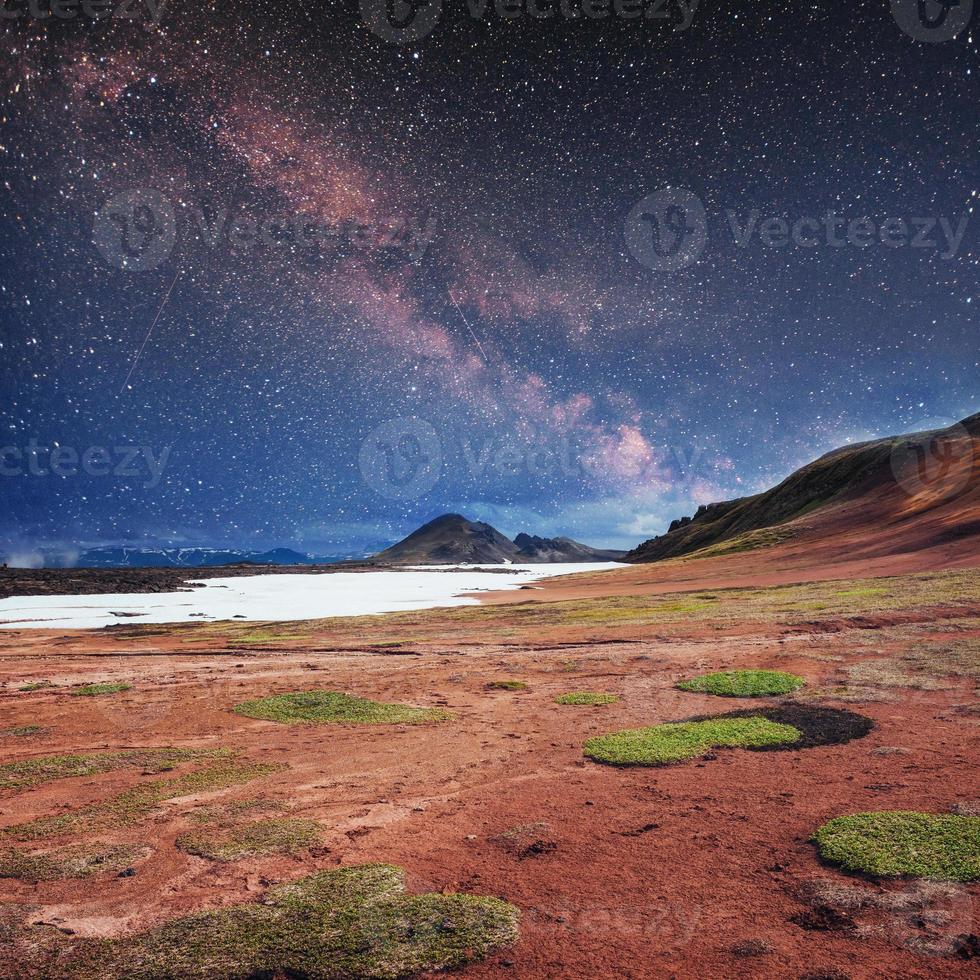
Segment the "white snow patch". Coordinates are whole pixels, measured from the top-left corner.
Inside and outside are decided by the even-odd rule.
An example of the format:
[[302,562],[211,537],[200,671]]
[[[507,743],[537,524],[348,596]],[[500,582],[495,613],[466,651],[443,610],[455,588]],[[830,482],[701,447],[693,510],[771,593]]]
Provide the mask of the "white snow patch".
[[[449,571],[417,567],[408,571],[342,572],[322,574],[275,574],[194,580],[204,586],[189,592],[133,594],[13,597],[0,600],[0,629],[91,629],[120,624],[169,623],[231,620],[246,621],[288,621],[478,604],[478,600],[460,593],[514,589],[541,578],[621,567],[619,563],[592,563],[588,564],[545,564],[525,566],[437,566],[459,570]],[[490,567],[507,567],[508,573],[478,571]]]

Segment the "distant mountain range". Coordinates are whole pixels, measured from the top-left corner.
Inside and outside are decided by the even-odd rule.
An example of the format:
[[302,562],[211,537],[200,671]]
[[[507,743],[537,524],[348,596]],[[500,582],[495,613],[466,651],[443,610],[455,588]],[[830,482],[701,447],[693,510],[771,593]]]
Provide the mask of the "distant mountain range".
[[44,555],[44,566],[107,569],[171,568],[190,569],[229,566],[312,566],[351,561],[366,565],[583,563],[617,561],[644,563],[691,555],[726,554],[792,541],[794,547],[812,548],[814,543],[878,528],[876,549],[912,551],[980,538],[980,417],[979,413],[947,429],[891,437],[838,448],[799,469],[775,487],[753,496],[703,505],[693,515],[673,521],[666,533],[650,539],[628,552],[594,548],[564,537],[545,538],[522,532],[512,540],[487,523],[471,521],[458,513],[439,516],[397,543],[377,553],[316,556],[286,548],[259,551],[242,549],[105,547],[89,549],[69,564],[61,555]]
[[597,549],[580,543],[566,537],[546,538],[531,535],[522,532],[516,536],[513,543],[518,549],[518,561],[523,562],[550,563],[573,562],[592,562],[617,561],[623,558],[625,550]]
[[67,564],[59,554],[45,555],[44,568],[69,567],[81,569],[198,569],[245,565],[286,567],[331,565],[343,562],[378,564],[409,564],[598,562],[620,559],[625,552],[594,549],[567,538],[548,539],[521,533],[513,542],[488,524],[471,522],[459,515],[448,514],[435,519],[399,543],[376,554],[314,555],[287,548],[279,548],[263,551],[239,549],[168,547],[151,548],[120,546],[97,547],[83,551],[76,559]]
[[235,549],[183,548],[176,547],[144,548],[121,546],[95,548],[84,551],[72,565],[76,568],[124,569],[129,568],[214,568],[233,565],[288,566],[336,564],[345,561],[367,561],[381,564],[532,563],[580,563],[619,560],[625,552],[594,549],[565,537],[550,539],[521,533],[513,542],[488,524],[470,521],[460,515],[446,514],[428,523],[400,542],[372,556],[362,554],[317,556],[287,548],[279,548],[263,551]]
[[625,552],[591,548],[567,538],[543,538],[521,533],[512,541],[488,523],[471,521],[459,514],[447,514],[434,519],[391,547],[373,556],[374,561],[392,564],[480,564],[600,562],[619,560]]
[[88,550],[82,553],[74,567],[85,568],[154,568],[159,567],[188,568],[215,567],[236,564],[277,565],[312,565],[329,564],[344,560],[348,556],[313,556],[285,548],[259,551],[228,549],[176,548],[145,549],[126,547],[105,547]]

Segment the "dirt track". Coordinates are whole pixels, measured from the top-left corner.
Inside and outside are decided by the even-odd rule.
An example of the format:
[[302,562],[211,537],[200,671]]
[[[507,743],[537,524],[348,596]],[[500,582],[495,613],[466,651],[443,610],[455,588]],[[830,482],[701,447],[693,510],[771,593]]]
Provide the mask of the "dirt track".
[[[0,635],[3,726],[44,725],[41,735],[0,739],[5,760],[59,752],[154,745],[226,746],[290,768],[246,785],[163,804],[149,817],[97,839],[146,843],[154,850],[132,875],[34,884],[0,879],[2,901],[36,906],[28,917],[80,935],[117,935],[190,910],[254,899],[264,884],[340,863],[387,861],[405,867],[411,891],[459,890],[503,897],[523,909],[519,945],[464,970],[466,976],[618,978],[736,976],[967,977],[976,963],[913,951],[977,931],[968,906],[979,897],[975,884],[937,901],[926,930],[907,923],[908,914],[874,911],[842,917],[800,897],[815,880],[862,884],[820,863],[807,837],[821,823],[838,814],[877,809],[944,810],[979,798],[976,696],[963,676],[946,677],[937,689],[863,685],[844,702],[826,696],[812,703],[844,706],[874,719],[876,729],[860,741],[803,751],[718,751],[716,757],[658,769],[612,769],[584,760],[581,743],[590,735],[756,704],[677,691],[676,679],[706,669],[765,667],[801,673],[815,689],[845,684],[847,668],[925,644],[980,643],[980,573],[960,571],[929,578],[785,588],[745,588],[806,577],[790,558],[748,556],[630,569],[589,582],[555,583],[540,591],[503,594],[505,605],[312,623],[134,627],[58,636],[36,631]],[[293,814],[322,820],[328,832],[323,847],[301,857],[257,858],[220,865],[177,851],[173,839],[189,826],[187,814],[203,803],[258,797],[282,801]],[[250,696],[325,687],[381,700],[448,707],[455,721],[418,726],[286,726],[239,717],[229,708]],[[147,777],[123,771],[0,794],[0,824],[5,826],[111,795]],[[620,693],[621,703],[600,707],[559,707],[553,697],[573,689]],[[133,690],[101,698],[72,698],[63,687],[93,680],[126,680]],[[922,555],[889,562],[890,574],[935,566]],[[487,691],[488,680],[524,679],[527,692]],[[41,678],[60,686],[21,693],[20,684]],[[871,888],[875,894],[911,888],[901,883]]]

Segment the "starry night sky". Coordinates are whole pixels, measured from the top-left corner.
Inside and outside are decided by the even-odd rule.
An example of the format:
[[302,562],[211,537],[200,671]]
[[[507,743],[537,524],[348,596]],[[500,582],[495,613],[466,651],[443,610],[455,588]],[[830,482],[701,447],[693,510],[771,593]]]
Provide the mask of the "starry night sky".
[[[5,219],[0,230],[0,448],[9,447],[0,481],[0,557],[113,543],[299,548],[324,555],[381,547],[442,511],[459,511],[513,533],[567,534],[596,545],[632,546],[700,503],[758,491],[838,444],[961,418],[980,409],[978,348],[980,179],[977,21],[945,43],[920,43],[901,30],[886,2],[703,2],[686,31],[665,20],[541,20],[467,16],[462,0],[447,0],[435,30],[411,44],[387,43],[367,29],[357,3],[174,3],[159,18],[2,21],[0,149]],[[740,247],[727,214],[743,225],[753,208],[765,218],[918,219],[968,224],[954,255],[936,226],[933,246],[769,246],[758,234]],[[677,270],[651,269],[627,247],[628,216],[640,200],[666,187],[689,189],[704,205],[708,240],[695,260]],[[318,245],[280,227],[266,243],[213,231],[247,220],[302,221],[325,234]],[[39,471],[56,445],[101,464],[60,476],[29,472],[29,446],[41,446]],[[166,461],[155,483],[142,455],[123,466],[127,446]],[[174,241],[143,270],[144,243],[168,245],[168,206]]]

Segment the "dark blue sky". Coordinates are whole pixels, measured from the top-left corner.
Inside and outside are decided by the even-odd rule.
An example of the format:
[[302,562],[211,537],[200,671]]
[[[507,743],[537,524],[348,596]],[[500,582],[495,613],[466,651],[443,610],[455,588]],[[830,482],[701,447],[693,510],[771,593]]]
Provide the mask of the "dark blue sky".
[[0,159],[7,216],[0,231],[0,555],[25,559],[46,547],[69,554],[100,543],[299,547],[325,554],[374,548],[446,509],[491,521],[507,532],[566,533],[595,544],[632,546],[701,502],[757,491],[839,443],[961,418],[978,410],[978,57],[973,24],[943,42],[914,39],[883,3],[701,3],[685,31],[675,2],[669,20],[474,18],[448,0],[437,25],[414,43],[387,43],[367,29],[358,5],[170,5],[158,20],[6,21]]

